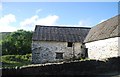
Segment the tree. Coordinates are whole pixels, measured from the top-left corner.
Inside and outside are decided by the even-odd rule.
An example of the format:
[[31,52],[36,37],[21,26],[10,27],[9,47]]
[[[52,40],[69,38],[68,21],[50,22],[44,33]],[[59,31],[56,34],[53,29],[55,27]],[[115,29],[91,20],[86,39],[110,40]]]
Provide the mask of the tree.
[[3,50],[2,54],[5,55],[9,55],[7,54],[11,55],[20,54],[21,55],[31,53],[31,49],[32,37],[32,32],[30,31],[20,30],[16,30],[18,31],[12,32],[4,39],[3,38],[2,45],[2,52]]

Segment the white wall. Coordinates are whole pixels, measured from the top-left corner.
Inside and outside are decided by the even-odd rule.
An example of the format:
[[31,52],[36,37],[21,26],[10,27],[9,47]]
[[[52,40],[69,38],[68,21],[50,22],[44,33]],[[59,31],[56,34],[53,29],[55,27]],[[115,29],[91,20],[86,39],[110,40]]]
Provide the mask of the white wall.
[[[111,38],[97,41],[91,42],[85,44],[86,46],[87,49],[88,47],[88,57],[91,59],[101,59],[113,57],[117,57],[119,55],[120,56],[118,49],[119,49],[118,46],[119,48],[118,43],[118,37],[113,37],[115,38]],[[120,40],[120,37],[119,38]]]
[[[73,47],[67,47],[67,42],[62,42],[48,41],[33,41],[32,44],[32,51],[33,49],[32,54],[32,61],[35,63],[39,63],[50,62],[59,61],[59,59],[56,59],[56,52],[63,52],[63,59],[69,59],[73,57]],[[81,43],[76,43],[74,44],[75,56],[79,56],[79,55],[81,51]]]

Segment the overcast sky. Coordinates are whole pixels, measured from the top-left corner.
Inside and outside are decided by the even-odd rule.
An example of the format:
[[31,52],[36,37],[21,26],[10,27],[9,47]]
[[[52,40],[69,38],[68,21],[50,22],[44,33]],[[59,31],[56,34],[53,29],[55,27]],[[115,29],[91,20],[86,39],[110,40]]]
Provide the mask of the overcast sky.
[[112,17],[118,15],[118,2],[2,2],[0,5],[0,32],[9,32],[19,30],[17,29],[31,30],[33,31],[35,27],[35,25],[39,25],[56,26],[69,26],[74,27],[72,26],[81,27],[92,27],[103,21]]

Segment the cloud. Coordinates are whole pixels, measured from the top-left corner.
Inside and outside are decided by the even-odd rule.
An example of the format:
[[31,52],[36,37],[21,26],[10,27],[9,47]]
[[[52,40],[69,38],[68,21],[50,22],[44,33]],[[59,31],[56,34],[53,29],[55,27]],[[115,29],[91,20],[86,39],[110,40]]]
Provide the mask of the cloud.
[[47,25],[47,26],[51,25],[55,25],[57,20],[58,20],[59,16],[55,15],[50,15],[44,18],[38,19],[35,24],[38,25]]
[[15,15],[11,14],[9,14],[4,16],[0,19],[0,23],[4,24],[8,24],[12,22],[15,22],[16,20]]
[[0,32],[9,32],[17,30],[16,29],[16,28],[10,25],[11,23],[16,22],[16,18],[15,15],[11,14],[7,14],[9,15],[5,15],[1,18],[0,19]]
[[86,19],[87,20],[80,20],[78,23],[74,24],[57,24],[57,23],[50,26],[60,26],[73,27],[91,27],[92,26],[92,22],[91,24],[90,20]]
[[93,26],[90,20],[88,19],[83,19],[85,20],[80,20],[78,23],[74,24],[57,24],[57,23],[54,25],[51,26],[60,26],[73,27],[92,27]]
[[36,15],[34,16],[33,16],[30,18],[25,19],[24,21],[20,22],[20,28],[22,29],[29,30],[33,30],[35,26],[35,24],[37,20],[38,19],[40,18]]
[[38,9],[37,11],[36,9],[36,14],[37,14],[42,11],[42,9]]
[[11,24],[15,22],[16,22],[16,18],[15,15],[11,14],[7,14],[9,15],[5,15],[1,18],[0,19],[0,25],[1,23],[0,28],[0,32],[7,32],[16,31],[17,29],[32,30],[33,31],[35,27],[35,25],[39,25],[52,26],[62,26],[77,27],[90,27],[91,25],[91,23],[87,20],[80,20],[77,24],[73,25],[65,24],[58,24],[57,21],[59,18],[59,16],[55,15],[49,15],[43,18],[41,18],[37,15],[32,16],[29,18],[27,18],[19,23],[17,24],[20,26],[16,26],[16,27],[12,25]]
[[31,16],[33,17],[28,18],[23,21],[17,24],[21,25],[19,26],[15,26],[17,27],[10,25],[15,22],[16,22],[16,18],[15,15],[11,14],[7,14],[9,15],[5,15],[1,18],[0,19],[0,32],[9,32],[16,31],[18,29],[30,30],[34,30],[36,24],[37,25],[47,25],[45,26],[51,25],[49,26],[56,24],[57,19],[58,21],[59,16],[55,15],[49,15],[43,18],[41,18],[37,15]]
[[17,30],[17,28],[15,27],[10,26],[6,25],[2,26],[0,26],[0,32],[12,32]]
[[91,24],[89,20],[81,20],[79,21],[77,26],[82,27],[91,27]]
[[20,22],[20,26],[22,29],[29,30],[33,30],[35,27],[35,25],[44,25],[48,26],[51,25],[49,26],[56,24],[56,22],[59,18],[59,16],[55,15],[49,15],[44,18],[40,18],[38,17],[40,16],[36,15],[34,16],[33,16],[24,20],[25,21]]
[[25,19],[25,20],[20,23],[21,26],[31,26],[32,24],[36,24],[35,23],[39,17],[36,15],[30,18]]
[[0,10],[2,10],[3,6],[2,8],[2,3],[0,1]]

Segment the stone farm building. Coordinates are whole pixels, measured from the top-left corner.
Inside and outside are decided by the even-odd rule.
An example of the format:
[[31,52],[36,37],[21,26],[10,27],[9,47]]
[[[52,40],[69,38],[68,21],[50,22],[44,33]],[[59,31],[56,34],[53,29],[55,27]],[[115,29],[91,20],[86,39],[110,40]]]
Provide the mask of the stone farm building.
[[[34,30],[32,41],[32,62],[35,63],[44,63],[58,61],[70,59],[74,57],[77,58],[83,56],[84,56],[85,52],[83,54],[84,49],[84,45],[82,45],[82,44],[90,29],[91,28],[81,27],[66,27],[50,26],[46,26],[36,25],[35,32]],[[86,54],[85,56],[87,56]]]
[[120,15],[118,15],[101,23],[92,28],[91,29],[88,34],[84,42],[86,46],[87,49],[88,47],[88,57],[91,59],[102,59],[107,58],[120,56],[120,51],[118,50],[120,50],[118,42],[119,42],[120,38],[120,31],[119,26],[120,28],[120,23],[119,18],[120,20]]

